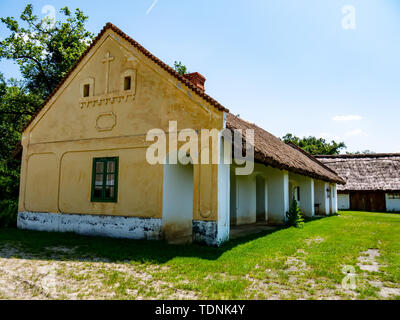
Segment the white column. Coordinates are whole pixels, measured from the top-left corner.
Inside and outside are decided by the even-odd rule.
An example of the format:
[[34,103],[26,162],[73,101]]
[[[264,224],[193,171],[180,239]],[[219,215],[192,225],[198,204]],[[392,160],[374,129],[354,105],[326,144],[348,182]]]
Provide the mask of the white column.
[[268,171],[268,222],[272,224],[284,224],[286,220],[286,214],[289,209],[289,176],[287,171],[282,171],[275,169],[270,168]]
[[224,157],[224,145],[222,136],[219,139],[219,153],[218,176],[218,213],[217,236],[217,243],[220,244],[229,240],[230,228],[230,164],[225,164]]
[[331,184],[331,203],[332,213],[335,214],[336,214],[338,210],[338,206],[337,189],[337,185],[335,184]]
[[331,203],[329,194],[330,192],[330,187],[329,183],[324,183],[324,211],[323,211],[327,216],[330,215],[330,205]]
[[315,215],[314,204],[315,206],[314,195],[314,180],[310,178],[304,177],[299,181],[300,193],[300,208],[303,213],[308,217],[312,217]]

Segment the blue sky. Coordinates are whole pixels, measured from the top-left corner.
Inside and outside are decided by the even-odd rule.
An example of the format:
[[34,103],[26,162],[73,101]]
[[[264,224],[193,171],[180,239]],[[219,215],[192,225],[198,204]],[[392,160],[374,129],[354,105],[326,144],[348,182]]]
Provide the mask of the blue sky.
[[[176,60],[181,60],[192,72],[197,71],[207,78],[206,91],[234,113],[249,121],[256,123],[278,137],[290,132],[299,136],[310,135],[343,141],[348,145],[348,151],[400,152],[400,0],[201,0],[117,0],[112,2],[103,0],[33,1],[0,0],[0,16],[19,16],[26,3],[33,3],[36,15],[43,16],[42,9],[45,5],[52,5],[58,10],[67,4],[71,10],[78,7],[89,16],[88,29],[97,34],[108,21],[112,22],[162,60],[171,65]],[[350,4],[355,10],[355,29],[343,29],[342,22],[346,15],[341,9]],[[0,64],[0,71],[7,77],[18,77],[18,67],[3,60]],[[0,38],[7,37],[7,30],[0,25]]]

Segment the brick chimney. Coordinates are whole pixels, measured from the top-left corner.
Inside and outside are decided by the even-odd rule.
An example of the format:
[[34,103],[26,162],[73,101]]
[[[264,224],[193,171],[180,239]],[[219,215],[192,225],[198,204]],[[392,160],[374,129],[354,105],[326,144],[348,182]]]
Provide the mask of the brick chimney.
[[185,74],[184,77],[190,81],[200,89],[203,91],[205,91],[205,84],[206,78],[199,73],[197,72],[193,73]]

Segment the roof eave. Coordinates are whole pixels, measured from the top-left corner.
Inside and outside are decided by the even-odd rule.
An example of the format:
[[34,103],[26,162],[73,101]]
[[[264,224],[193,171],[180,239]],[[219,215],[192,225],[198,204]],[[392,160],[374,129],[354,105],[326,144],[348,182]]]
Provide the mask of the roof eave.
[[196,85],[178,73],[172,68],[152,54],[137,42],[126,34],[112,23],[108,22],[94,39],[87,49],[85,51],[78,59],[73,66],[61,80],[48,96],[40,107],[25,126],[21,132],[25,132],[41,111],[58,91],[65,82],[80,63],[88,54],[106,32],[109,29],[113,31],[126,40],[150,59],[189,88],[208,103],[220,111],[225,112],[229,112],[229,110],[223,106],[217,101],[198,88]]

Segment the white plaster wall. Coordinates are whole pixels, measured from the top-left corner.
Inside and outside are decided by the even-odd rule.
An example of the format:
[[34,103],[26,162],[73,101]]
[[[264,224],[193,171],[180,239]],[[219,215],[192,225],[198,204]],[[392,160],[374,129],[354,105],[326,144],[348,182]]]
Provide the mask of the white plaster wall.
[[181,239],[185,241],[185,239],[190,239],[192,234],[193,206],[193,165],[181,165],[183,164],[172,165],[166,164],[164,168],[163,205],[163,213],[162,217],[163,227],[163,231],[167,240],[177,240]]
[[386,210],[389,212],[400,212],[400,199],[389,199],[388,194],[385,195],[386,199]]
[[[268,168],[263,165],[256,163],[254,163],[255,169],[251,175],[247,176],[235,176],[235,166],[233,165],[230,172],[230,213],[231,225],[254,224],[257,220],[268,221],[269,211],[269,188],[268,181],[269,177],[268,172],[276,169]],[[257,219],[257,212],[261,213]],[[278,172],[282,171],[276,170]]]
[[341,210],[349,210],[350,208],[350,195],[348,194],[337,194],[338,204],[338,209]]
[[269,207],[268,190],[268,181],[269,180],[265,179],[265,220],[268,221],[269,213],[268,209]]
[[237,202],[237,219],[236,224],[239,225],[247,224],[251,224],[256,222],[256,178],[253,174],[249,176],[236,176]]
[[318,180],[315,180],[314,185],[314,195],[315,203],[320,205],[320,212],[316,212],[316,214],[321,214],[322,208],[322,204],[324,200],[323,186],[323,182]]
[[157,240],[161,239],[161,233],[162,223],[161,219],[150,219],[131,217],[100,216],[94,215],[76,215],[49,213],[18,212],[17,228],[29,230],[53,232],[63,232],[76,233],[81,235],[94,236],[100,236],[116,238]]
[[297,198],[297,195],[295,191],[296,188],[300,186],[299,185],[297,181],[293,180],[290,173],[289,174],[289,203],[291,204],[294,198],[296,200],[299,206],[300,206],[300,199]]
[[330,213],[330,199],[328,198],[327,189],[329,187],[329,183],[323,182],[325,181],[315,180],[314,183],[314,201],[316,204],[320,204],[320,210],[319,214],[325,215],[329,215]]
[[314,180],[308,177],[295,174],[289,173],[289,178],[292,184],[290,202],[293,198],[293,192],[295,187],[300,187],[300,198],[298,204],[301,210],[306,216],[311,217],[315,215],[315,207],[314,209],[315,201]]
[[314,204],[315,206],[314,191],[314,181],[312,178],[304,177],[300,181],[300,208],[305,215],[309,217],[313,217],[315,214],[315,209]]
[[230,224],[234,225],[236,224],[237,216],[237,195],[236,176],[234,170],[231,170],[230,173]]
[[268,212],[267,205],[268,201],[267,190],[267,183],[265,178],[259,175],[257,175],[256,180],[256,189],[257,189],[256,193],[257,215],[257,219],[258,221],[262,221],[267,220],[267,210]]

